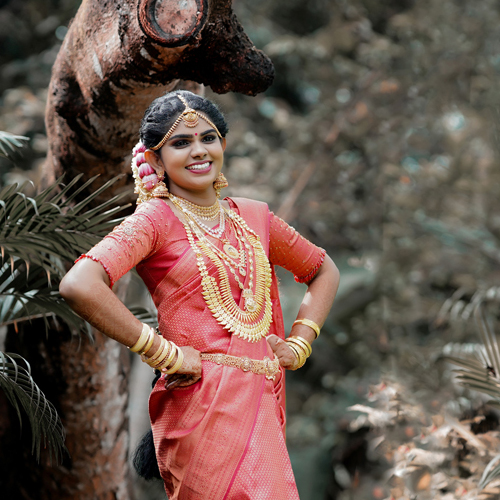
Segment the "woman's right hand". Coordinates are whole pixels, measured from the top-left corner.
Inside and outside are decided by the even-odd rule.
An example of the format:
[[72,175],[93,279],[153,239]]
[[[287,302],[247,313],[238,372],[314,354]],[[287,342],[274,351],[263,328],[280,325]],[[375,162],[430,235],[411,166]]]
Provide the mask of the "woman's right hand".
[[201,379],[202,373],[201,352],[189,346],[181,346],[180,348],[185,356],[182,364],[178,371],[170,375],[166,375],[164,381],[165,389],[170,390],[179,387],[187,387],[197,382]]

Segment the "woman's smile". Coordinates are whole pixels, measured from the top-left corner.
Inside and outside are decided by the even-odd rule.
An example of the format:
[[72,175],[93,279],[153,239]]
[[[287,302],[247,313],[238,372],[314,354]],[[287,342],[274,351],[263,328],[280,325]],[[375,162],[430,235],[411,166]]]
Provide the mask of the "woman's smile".
[[212,162],[210,161],[204,161],[206,162],[201,162],[193,163],[185,167],[188,170],[196,174],[204,174],[210,172],[212,164]]

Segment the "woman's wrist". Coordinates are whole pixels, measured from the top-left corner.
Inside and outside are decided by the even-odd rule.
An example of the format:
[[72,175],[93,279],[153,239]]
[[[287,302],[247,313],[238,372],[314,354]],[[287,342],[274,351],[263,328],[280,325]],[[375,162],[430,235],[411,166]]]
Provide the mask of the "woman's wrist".
[[[314,339],[318,338],[320,334],[320,327],[317,323],[310,319],[306,318],[297,318],[294,323],[293,326],[297,326],[301,325],[306,327],[314,332]],[[304,328],[303,331],[305,331]]]

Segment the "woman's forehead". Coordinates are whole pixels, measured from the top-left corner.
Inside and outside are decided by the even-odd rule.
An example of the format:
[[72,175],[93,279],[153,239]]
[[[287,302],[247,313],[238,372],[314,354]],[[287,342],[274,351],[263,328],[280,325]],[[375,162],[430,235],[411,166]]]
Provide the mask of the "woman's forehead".
[[176,135],[201,135],[209,131],[214,130],[213,126],[207,123],[204,119],[200,117],[196,126],[187,126],[183,120],[177,125],[173,131],[172,137]]

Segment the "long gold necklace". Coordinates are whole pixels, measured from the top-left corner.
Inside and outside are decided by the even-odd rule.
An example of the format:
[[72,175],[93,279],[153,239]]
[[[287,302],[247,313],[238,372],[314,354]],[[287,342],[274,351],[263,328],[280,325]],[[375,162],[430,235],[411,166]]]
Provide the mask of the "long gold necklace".
[[[189,243],[195,254],[199,271],[202,279],[203,296],[207,306],[218,323],[235,335],[251,342],[255,342],[267,336],[272,319],[272,306],[270,294],[270,289],[272,280],[270,265],[259,238],[247,225],[241,217],[233,212],[224,209],[225,213],[237,231],[238,239],[245,249],[245,243],[250,248],[248,257],[249,273],[249,285],[246,289],[231,268],[230,269],[242,291],[242,295],[244,299],[244,309],[240,308],[233,297],[229,277],[226,266],[229,259],[203,234],[204,230],[185,212],[186,221],[184,225]],[[208,257],[213,263],[218,271],[219,283],[216,278],[208,273],[205,262],[204,256]],[[255,267],[255,290],[254,292],[252,280]],[[174,205],[179,206],[173,199]],[[255,266],[252,264],[255,258]]]

